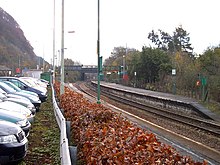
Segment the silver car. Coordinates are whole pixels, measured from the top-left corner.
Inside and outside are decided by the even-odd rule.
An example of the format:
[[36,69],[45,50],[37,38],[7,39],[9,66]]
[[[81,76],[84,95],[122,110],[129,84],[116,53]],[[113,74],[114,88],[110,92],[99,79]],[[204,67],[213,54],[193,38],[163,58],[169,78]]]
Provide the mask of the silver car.
[[[31,102],[35,107],[37,111],[39,111],[41,103],[41,100],[40,100],[38,95],[36,93],[28,91],[22,90],[14,84],[13,83],[8,81],[4,81],[3,83],[4,83],[10,87],[14,90],[15,90],[15,93],[13,94],[17,95],[22,96],[30,100]],[[11,92],[13,92],[12,89]],[[9,88],[8,90],[10,90]]]
[[36,108],[35,107],[30,101],[30,100],[27,99],[17,95],[9,94],[5,93],[0,87],[0,100],[3,101],[8,101],[16,103],[21,105],[25,107],[31,111],[33,116],[35,116],[36,112]]

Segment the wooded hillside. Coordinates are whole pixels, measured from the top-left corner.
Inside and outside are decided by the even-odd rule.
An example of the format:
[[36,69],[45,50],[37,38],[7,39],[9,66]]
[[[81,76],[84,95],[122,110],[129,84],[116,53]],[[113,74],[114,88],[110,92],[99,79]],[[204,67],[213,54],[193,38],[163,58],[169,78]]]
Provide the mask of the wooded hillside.
[[29,42],[24,35],[23,31],[22,30],[19,25],[14,18],[0,7],[0,65],[2,65],[12,69],[13,73],[15,72],[16,68],[17,68],[21,67],[21,69],[26,68],[32,68],[30,69],[36,68],[37,64],[41,63],[42,65],[42,58],[37,56],[36,55],[33,50],[33,48]]

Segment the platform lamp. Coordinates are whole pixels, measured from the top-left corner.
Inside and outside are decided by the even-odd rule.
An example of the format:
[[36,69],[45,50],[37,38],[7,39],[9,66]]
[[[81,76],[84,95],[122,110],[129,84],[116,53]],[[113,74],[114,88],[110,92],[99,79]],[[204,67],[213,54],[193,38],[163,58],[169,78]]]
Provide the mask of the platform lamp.
[[55,67],[56,69],[55,64],[55,57],[56,59],[55,50],[55,7],[56,3],[55,5],[55,0],[54,0],[54,4],[53,15],[53,82],[52,82],[54,85],[55,81]]
[[101,104],[100,97],[100,75],[101,67],[100,63],[101,65],[100,58],[100,1],[98,0],[98,32],[97,47],[98,61],[98,76],[97,91],[97,104]]
[[60,90],[60,95],[64,94],[65,93],[64,84],[64,0],[62,0],[62,21],[61,25],[62,23],[61,30],[61,75]]

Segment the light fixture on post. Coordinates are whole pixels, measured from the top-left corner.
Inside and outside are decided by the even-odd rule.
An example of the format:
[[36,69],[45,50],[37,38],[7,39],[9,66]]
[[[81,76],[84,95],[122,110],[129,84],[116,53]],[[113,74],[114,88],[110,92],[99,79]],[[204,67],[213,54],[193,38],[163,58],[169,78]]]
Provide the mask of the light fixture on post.
[[68,33],[75,33],[75,31],[68,31]]
[[72,33],[71,34],[76,32],[72,30],[73,31],[68,31],[68,33]]

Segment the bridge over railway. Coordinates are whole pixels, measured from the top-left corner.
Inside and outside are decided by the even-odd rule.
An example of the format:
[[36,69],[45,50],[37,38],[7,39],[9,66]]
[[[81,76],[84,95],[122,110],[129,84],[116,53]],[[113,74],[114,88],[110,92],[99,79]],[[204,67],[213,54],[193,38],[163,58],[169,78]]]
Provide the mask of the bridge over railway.
[[[98,69],[97,65],[65,65],[64,68],[65,72],[67,73],[71,71],[76,71],[80,72],[81,76],[80,76],[82,81],[88,79],[92,80],[90,79],[96,80],[98,71]],[[125,79],[129,78],[127,76],[127,72],[123,72],[123,66],[102,66],[102,73],[105,74],[109,74],[116,73],[120,75],[123,75],[123,79],[127,80]]]
[[64,66],[64,69],[67,74],[70,71],[76,71],[80,72],[81,76],[81,80],[85,80],[86,78],[89,79],[87,78],[91,79],[94,79],[94,76],[95,78],[98,72],[98,67],[95,65],[68,65]]

